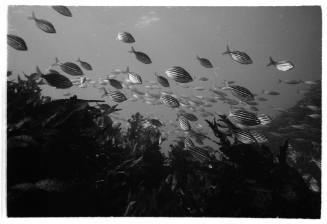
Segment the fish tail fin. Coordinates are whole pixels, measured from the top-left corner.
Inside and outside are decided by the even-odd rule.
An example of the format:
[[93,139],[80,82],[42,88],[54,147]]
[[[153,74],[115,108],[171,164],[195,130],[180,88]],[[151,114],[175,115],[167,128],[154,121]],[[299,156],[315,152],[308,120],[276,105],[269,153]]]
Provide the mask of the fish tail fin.
[[197,53],[196,55],[196,57],[199,61],[201,59],[198,55]]
[[271,58],[273,57],[269,56],[269,63],[267,64],[267,68],[268,67],[275,64],[275,61]]
[[128,52],[132,53],[135,53],[135,50],[133,46],[131,46],[131,50]]
[[129,73],[130,71],[129,66],[127,66],[125,72],[125,73]]
[[222,55],[229,54],[231,52],[228,44],[226,46],[226,51],[222,53]]
[[31,20],[36,20],[35,12],[33,10],[32,15],[33,16],[26,17]]

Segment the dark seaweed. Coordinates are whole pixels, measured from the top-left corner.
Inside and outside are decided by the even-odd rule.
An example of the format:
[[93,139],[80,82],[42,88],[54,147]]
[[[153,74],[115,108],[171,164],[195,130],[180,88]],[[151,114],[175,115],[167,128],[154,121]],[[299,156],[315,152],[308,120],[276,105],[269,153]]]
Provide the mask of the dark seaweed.
[[[91,106],[92,101],[79,99],[75,96],[69,99],[55,100],[42,96],[40,88],[32,79],[26,81],[19,79],[18,82],[8,81],[7,116],[7,198],[8,217],[108,216],[223,217],[272,217],[295,218],[320,218],[320,194],[309,190],[308,185],[297,170],[286,161],[288,140],[281,142],[277,154],[266,146],[257,144],[249,145],[232,143],[219,126],[219,122],[228,122],[223,114],[207,122],[217,138],[215,142],[219,143],[216,149],[210,148],[210,157],[204,161],[195,160],[190,151],[185,149],[182,140],[172,145],[168,157],[161,154],[159,145],[160,131],[152,127],[144,128],[142,122],[147,119],[137,112],[128,120],[129,126],[128,131],[122,131],[119,125],[114,125],[110,117],[111,113],[120,110],[117,105],[108,107],[104,112],[97,105]],[[215,156],[218,151],[222,157]]]

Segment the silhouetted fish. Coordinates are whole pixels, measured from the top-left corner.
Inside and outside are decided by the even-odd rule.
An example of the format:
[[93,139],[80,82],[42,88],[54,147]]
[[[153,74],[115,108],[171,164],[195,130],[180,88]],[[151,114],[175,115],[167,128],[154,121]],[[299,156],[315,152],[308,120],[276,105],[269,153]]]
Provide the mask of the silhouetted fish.
[[199,57],[200,56],[196,55],[197,61],[198,59],[200,63],[203,67],[208,68],[213,68],[213,65],[212,64],[208,59]]
[[53,9],[62,15],[69,17],[72,17],[72,14],[70,10],[65,6],[52,6]]
[[301,80],[284,80],[278,79],[278,83],[293,84],[299,84],[304,82]]
[[158,76],[156,72],[155,75],[159,84],[164,87],[170,87],[169,82],[165,77],[159,75]]
[[47,21],[42,19],[38,19],[35,17],[35,13],[33,11],[32,13],[32,17],[28,17],[28,19],[30,19],[34,20],[38,28],[39,28],[45,32],[48,33],[56,33],[56,31],[54,27],[51,23]]
[[122,89],[123,87],[120,81],[119,81],[115,79],[108,79],[109,82],[111,86],[112,86],[117,89]]
[[208,81],[208,78],[206,77],[202,77],[198,79],[201,81]]
[[7,44],[17,50],[24,51],[28,50],[27,49],[27,46],[24,40],[20,37],[15,35],[9,34],[7,36]]
[[244,64],[252,64],[253,62],[251,58],[244,52],[238,51],[231,51],[228,45],[226,47],[226,51],[222,53],[223,55],[228,54],[230,55],[233,60],[239,63]]
[[71,87],[72,86],[73,86],[72,82],[66,77],[60,74],[56,73],[49,73],[45,75],[41,73],[40,69],[37,66],[37,73],[46,81],[48,85],[55,87],[59,89],[66,89]]
[[92,66],[88,63],[84,61],[81,61],[81,59],[79,57],[77,61],[78,62],[81,64],[82,68],[84,68],[86,70],[92,70]]
[[279,95],[281,94],[277,91],[273,91],[263,90],[262,93],[266,95],[273,95],[274,96]]
[[151,64],[152,62],[150,58],[147,54],[144,53],[139,51],[134,51],[136,50],[132,47],[131,46],[131,51],[129,51],[129,52],[134,54],[136,58],[136,59],[145,64]]

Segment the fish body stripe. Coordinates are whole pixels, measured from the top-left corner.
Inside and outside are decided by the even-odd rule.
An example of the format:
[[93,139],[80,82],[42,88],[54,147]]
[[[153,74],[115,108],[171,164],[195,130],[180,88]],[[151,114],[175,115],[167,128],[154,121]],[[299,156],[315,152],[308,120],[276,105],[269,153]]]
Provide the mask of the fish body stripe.
[[180,67],[176,66],[171,68],[166,71],[166,75],[170,78],[176,81],[177,82],[183,83],[187,83],[193,81],[193,80],[189,73],[184,69]]
[[168,80],[164,77],[162,76],[157,76],[157,80],[159,84],[160,84],[164,87],[170,87]]
[[59,13],[63,15],[68,17],[72,17],[72,14],[70,10],[65,6],[52,6],[53,9]]
[[134,37],[129,33],[127,32],[119,32],[117,36],[118,40],[122,41],[126,43],[134,43],[135,41]]
[[14,35],[8,34],[7,37],[7,41],[8,45],[9,45],[15,49],[17,50],[21,50],[23,51],[27,50],[27,47],[25,41],[20,37]]
[[137,84],[142,84],[142,80],[141,76],[135,73],[128,73],[129,77],[129,79],[132,83]]
[[179,122],[181,129],[185,131],[189,131],[191,128],[190,124],[187,119],[182,116],[179,117]]
[[174,107],[179,107],[179,101],[175,98],[169,95],[164,95],[160,98],[163,103],[171,107],[176,108]]

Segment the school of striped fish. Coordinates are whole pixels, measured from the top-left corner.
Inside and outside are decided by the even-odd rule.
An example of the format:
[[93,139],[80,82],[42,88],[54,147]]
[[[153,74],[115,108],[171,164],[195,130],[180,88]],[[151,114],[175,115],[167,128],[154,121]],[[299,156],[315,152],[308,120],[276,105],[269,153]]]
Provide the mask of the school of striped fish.
[[[226,134],[237,143],[244,144],[263,144],[269,142],[269,138],[259,132],[273,121],[273,118],[266,114],[261,113],[257,107],[259,103],[268,100],[265,95],[276,96],[281,95],[278,91],[265,89],[259,94],[254,93],[247,87],[233,80],[222,80],[220,84],[215,83],[214,87],[198,86],[193,87],[189,84],[197,80],[203,83],[211,81],[206,77],[199,77],[189,70],[179,65],[173,65],[164,71],[158,71],[153,74],[153,80],[147,80],[139,73],[128,66],[124,69],[113,69],[110,75],[97,80],[86,75],[87,71],[96,69],[85,59],[78,56],[72,61],[63,61],[56,57],[53,64],[47,69],[42,70],[36,65],[36,72],[29,76],[25,74],[25,78],[34,80],[40,85],[47,85],[57,89],[86,88],[97,88],[99,92],[99,97],[107,99],[114,103],[144,103],[156,107],[163,105],[176,112],[176,120],[165,121],[160,119],[160,115],[153,114],[145,123],[146,127],[151,126],[155,128],[164,128],[168,125],[174,126],[174,131],[162,131],[163,139],[173,135],[183,133],[185,138],[185,148],[195,155],[199,159],[207,158],[209,152],[203,147],[199,147],[194,144],[193,140],[201,146],[204,139],[211,139],[206,136],[203,125],[198,122],[215,116],[220,112],[210,110],[212,106],[219,101],[230,106],[230,111],[227,116],[228,122],[219,125],[226,128]],[[136,37],[130,32],[122,31],[117,34],[116,40],[126,44],[133,45],[126,53],[126,57],[135,57],[136,62],[151,66],[152,60],[150,55],[135,46],[143,37]],[[249,54],[241,50],[233,49],[227,43],[225,51],[216,53],[228,56],[236,63],[246,66],[251,66],[255,63]],[[256,65],[282,72],[286,72],[296,68],[295,64],[288,60],[277,60],[268,55],[268,65]],[[57,31],[54,24],[33,12],[29,19],[35,22],[36,28],[48,34],[55,35]],[[24,38],[13,34],[7,34],[7,45],[18,51],[29,51],[29,44],[25,42]],[[203,55],[196,54],[195,58],[200,66],[215,73],[215,65]],[[317,85],[317,81],[311,80],[287,80],[275,79],[281,85]],[[67,6],[52,6],[53,10],[66,17],[74,17]],[[179,95],[172,87],[172,83],[178,88],[193,88],[197,93],[193,95]],[[305,105],[313,112],[307,116],[313,119],[321,119],[321,109],[314,105]],[[124,121],[119,115],[118,111],[109,116],[117,120]],[[294,123],[289,126],[294,129],[302,129],[306,127]],[[277,111],[287,111],[287,109],[271,106]],[[298,89],[298,94],[304,94],[305,90]],[[64,96],[71,96],[72,92],[65,92]],[[105,104],[96,104],[101,108],[105,108]],[[200,93],[208,93],[208,97]],[[146,91],[140,90],[141,85]]]

